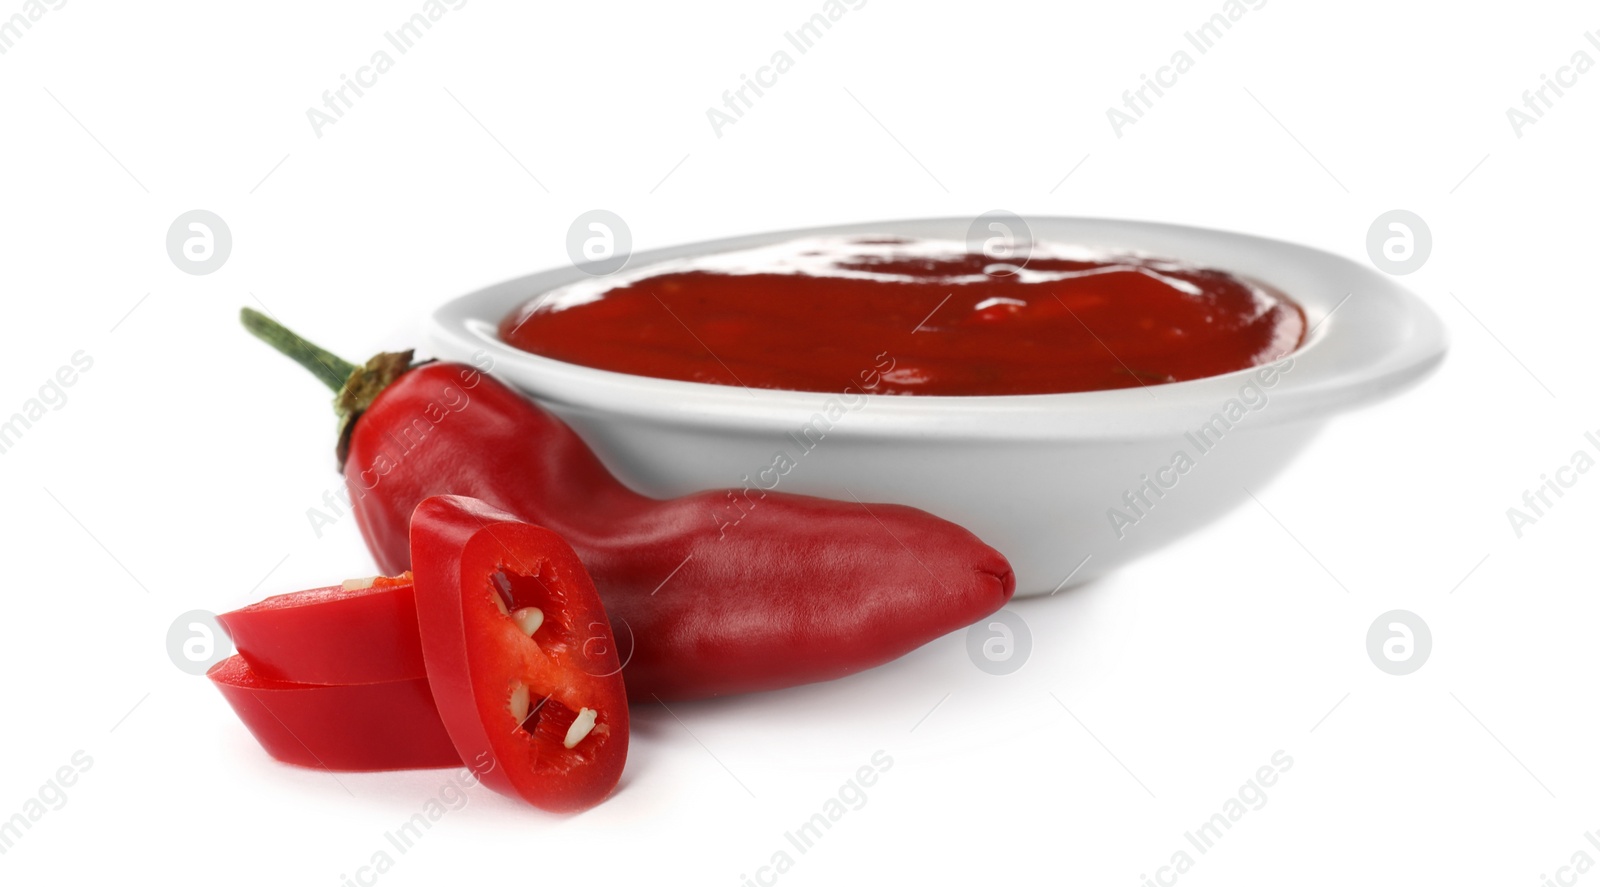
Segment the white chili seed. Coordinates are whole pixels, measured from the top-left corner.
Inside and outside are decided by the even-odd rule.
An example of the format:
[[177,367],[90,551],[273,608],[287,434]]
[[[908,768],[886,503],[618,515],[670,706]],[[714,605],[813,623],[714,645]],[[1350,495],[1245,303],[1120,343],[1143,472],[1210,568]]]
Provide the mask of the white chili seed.
[[581,707],[579,713],[568,730],[563,742],[565,748],[572,749],[590,733],[595,726],[597,715],[597,711]]
[[519,683],[513,690],[510,698],[509,709],[519,724],[526,720],[530,707],[530,692],[528,686]]
[[539,628],[545,620],[542,611],[536,607],[523,607],[509,614],[525,634],[531,637]]

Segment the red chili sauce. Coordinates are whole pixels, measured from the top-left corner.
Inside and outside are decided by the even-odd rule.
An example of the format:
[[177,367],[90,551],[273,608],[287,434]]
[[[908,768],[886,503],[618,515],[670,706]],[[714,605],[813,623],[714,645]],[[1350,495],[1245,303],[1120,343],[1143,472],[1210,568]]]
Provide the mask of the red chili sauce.
[[877,377],[871,393],[956,396],[1035,394],[1117,389],[1202,378],[1272,362],[1298,347],[1306,329],[1300,307],[1270,287],[1221,271],[1169,261],[1036,243],[1025,261],[998,262],[957,242],[878,237],[812,239],[670,262],[561,287],[534,299],[503,320],[500,337],[517,348],[565,362],[634,375],[747,387],[827,392]]

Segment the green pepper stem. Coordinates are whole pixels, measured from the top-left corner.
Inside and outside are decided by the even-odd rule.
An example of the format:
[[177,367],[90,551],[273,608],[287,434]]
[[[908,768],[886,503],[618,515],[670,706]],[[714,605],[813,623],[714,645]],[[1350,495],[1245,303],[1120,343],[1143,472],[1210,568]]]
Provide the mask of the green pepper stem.
[[249,307],[242,307],[239,319],[248,331],[313,374],[337,394],[341,391],[358,367],[305,339],[271,318]]

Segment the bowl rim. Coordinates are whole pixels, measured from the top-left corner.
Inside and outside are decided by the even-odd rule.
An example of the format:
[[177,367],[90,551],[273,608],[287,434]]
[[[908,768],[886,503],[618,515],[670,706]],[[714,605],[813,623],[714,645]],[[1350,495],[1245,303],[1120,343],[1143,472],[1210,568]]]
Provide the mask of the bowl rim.
[[[955,396],[856,394],[841,412],[838,392],[759,389],[639,376],[569,363],[522,351],[498,339],[498,324],[508,314],[541,292],[590,276],[578,266],[551,269],[503,281],[449,300],[432,313],[427,340],[440,357],[492,359],[489,370],[547,405],[585,413],[624,414],[643,421],[730,431],[783,433],[805,425],[818,414],[838,416],[827,433],[860,438],[890,439],[911,434],[956,439],[1134,439],[1182,432],[1246,396],[1261,402],[1249,410],[1254,427],[1302,420],[1356,407],[1414,384],[1438,366],[1448,348],[1448,334],[1439,316],[1393,277],[1340,255],[1290,242],[1217,229],[1153,222],[1062,216],[1026,216],[1034,240],[1079,243],[1100,249],[1130,251],[1220,268],[1263,281],[1288,294],[1307,313],[1308,335],[1280,373],[1266,374],[1261,366],[1193,380],[1123,389],[1047,394]],[[972,218],[943,217],[819,226],[713,239],[637,252],[625,264],[630,273],[652,263],[809,237],[878,234],[964,239]]]

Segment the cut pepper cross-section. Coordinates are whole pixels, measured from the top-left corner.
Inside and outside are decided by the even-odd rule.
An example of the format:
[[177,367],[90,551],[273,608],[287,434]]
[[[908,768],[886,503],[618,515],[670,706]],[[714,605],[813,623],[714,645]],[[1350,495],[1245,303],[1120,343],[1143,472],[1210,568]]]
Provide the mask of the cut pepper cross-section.
[[539,575],[529,576],[518,573],[512,565],[503,564],[490,578],[493,599],[504,619],[489,621],[500,635],[504,650],[517,652],[507,707],[521,731],[539,746],[536,768],[560,768],[572,764],[569,758],[584,759],[599,743],[590,743],[578,752],[578,744],[592,732],[601,737],[609,735],[611,725],[598,722],[598,712],[585,695],[592,692],[591,681],[570,679],[563,663],[588,662],[580,643],[574,648],[575,641],[592,640],[577,634],[562,615],[552,615],[548,620],[544,613],[560,614],[570,609],[565,597],[552,590],[563,583],[552,575],[547,583],[544,574],[556,572],[547,561]]
[[591,580],[571,548],[556,535],[465,497],[435,497],[422,502],[413,516],[412,532],[419,628],[428,679],[447,730],[463,760],[481,760],[485,752],[498,764],[482,777],[485,785],[548,810],[566,812],[584,809],[602,800],[619,781],[628,745],[628,716],[621,667],[607,620]]
[[241,655],[234,655],[210,668],[208,676],[262,747],[272,756],[287,763],[324,770],[367,771],[460,766],[462,762],[438,714],[425,678],[347,685],[321,685],[286,682],[257,674]]
[[340,585],[278,595],[217,617],[254,673],[268,679],[308,684],[343,685],[419,680],[426,675],[421,653],[411,574],[347,580]]

